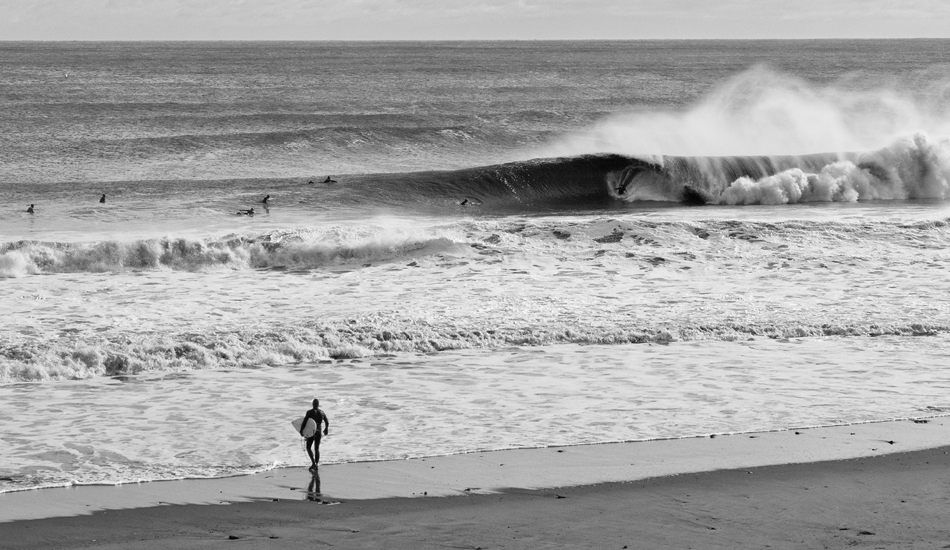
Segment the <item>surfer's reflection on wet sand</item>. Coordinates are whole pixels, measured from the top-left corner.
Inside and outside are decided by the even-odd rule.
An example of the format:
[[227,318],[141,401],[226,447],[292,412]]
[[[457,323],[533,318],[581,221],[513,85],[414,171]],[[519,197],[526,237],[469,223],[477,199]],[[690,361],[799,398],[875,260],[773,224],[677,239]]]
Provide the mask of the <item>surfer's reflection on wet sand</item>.
[[307,490],[307,500],[319,502],[322,502],[321,495],[321,482],[318,469],[312,472],[312,478]]

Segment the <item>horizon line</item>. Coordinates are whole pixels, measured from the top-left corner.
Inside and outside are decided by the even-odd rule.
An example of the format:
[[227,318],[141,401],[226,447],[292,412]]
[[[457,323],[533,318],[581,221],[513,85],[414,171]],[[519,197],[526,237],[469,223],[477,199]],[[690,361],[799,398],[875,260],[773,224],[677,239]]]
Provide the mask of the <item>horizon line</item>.
[[237,38],[221,38],[207,39],[199,38],[177,39],[162,38],[152,39],[112,39],[108,38],[98,39],[79,38],[71,39],[0,39],[0,43],[57,42],[117,42],[134,43],[157,42],[241,42],[310,43],[371,42],[385,43],[396,42],[441,42],[445,43],[484,42],[645,42],[668,41],[733,41],[740,42],[773,41],[799,42],[808,41],[897,41],[922,40],[945,40],[950,41],[950,37],[940,37],[921,36],[917,37],[827,37],[793,38],[782,37],[776,38],[731,38],[715,37],[693,38],[672,37],[664,38],[480,38],[454,39],[428,38],[354,39],[279,39],[257,38],[253,39]]

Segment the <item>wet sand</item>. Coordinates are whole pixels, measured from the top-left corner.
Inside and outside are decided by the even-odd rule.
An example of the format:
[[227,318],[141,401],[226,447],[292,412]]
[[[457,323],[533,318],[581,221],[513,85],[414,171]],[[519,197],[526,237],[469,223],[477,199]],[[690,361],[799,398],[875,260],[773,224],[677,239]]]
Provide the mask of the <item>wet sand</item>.
[[[950,418],[933,418],[926,422],[901,421],[828,428],[639,443],[480,453],[433,459],[323,466],[318,491],[306,492],[314,479],[304,469],[292,468],[241,478],[47,490],[1,495],[0,548],[214,548],[238,545],[247,548],[308,548],[332,545],[347,548],[665,548],[809,547],[940,548],[950,543],[950,530],[945,521],[950,495],[950,448],[932,446],[950,432]],[[100,510],[91,514],[9,522],[16,512],[57,515],[57,503],[72,500],[74,514],[79,507]],[[226,505],[188,504],[147,505],[114,497],[130,489],[171,502],[215,502],[213,490]]]

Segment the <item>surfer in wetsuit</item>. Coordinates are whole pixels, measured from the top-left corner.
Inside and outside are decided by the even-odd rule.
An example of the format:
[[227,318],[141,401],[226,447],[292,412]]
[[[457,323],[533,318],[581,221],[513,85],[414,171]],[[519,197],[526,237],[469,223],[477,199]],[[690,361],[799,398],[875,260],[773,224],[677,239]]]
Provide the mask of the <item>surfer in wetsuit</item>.
[[[313,419],[316,424],[317,429],[312,437],[306,438],[306,449],[312,463],[310,470],[317,470],[320,455],[319,450],[322,435],[328,435],[329,425],[329,421],[325,413],[319,409],[319,399],[313,399],[312,404],[312,409],[306,412],[301,427],[301,436],[304,437],[303,432],[304,427],[307,426],[309,419]],[[325,427],[321,433],[321,424],[325,422]]]
[[270,195],[266,195],[261,202],[263,205],[267,206],[268,204],[268,200],[270,199]]
[[328,177],[321,183],[337,183],[335,179],[334,181],[330,176],[326,176]]
[[106,201],[106,195],[104,194],[103,193],[100,199],[99,198],[99,203],[105,203]]
[[34,204],[30,204],[30,205],[27,210],[27,213],[33,214],[34,212]]

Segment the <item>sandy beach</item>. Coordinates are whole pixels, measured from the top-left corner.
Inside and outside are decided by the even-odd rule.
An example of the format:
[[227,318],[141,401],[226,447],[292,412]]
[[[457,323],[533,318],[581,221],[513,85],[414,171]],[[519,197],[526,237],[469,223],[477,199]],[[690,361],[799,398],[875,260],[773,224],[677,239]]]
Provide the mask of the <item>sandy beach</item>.
[[[950,542],[944,511],[949,496],[950,448],[937,445],[950,434],[950,420],[939,418],[677,440],[480,453],[425,459],[323,466],[317,482],[304,469],[292,468],[237,478],[32,491],[0,495],[0,548],[214,548],[237,544],[247,548],[309,548],[316,545],[352,548],[731,548],[744,547],[801,548],[871,547],[876,548],[941,548]],[[12,521],[16,518],[45,515],[64,516]],[[81,509],[98,511],[77,516]]]

